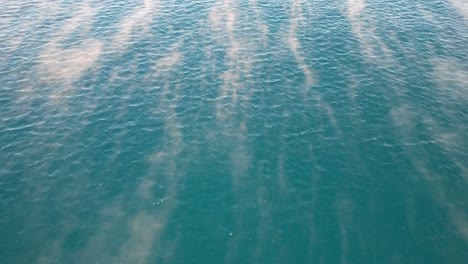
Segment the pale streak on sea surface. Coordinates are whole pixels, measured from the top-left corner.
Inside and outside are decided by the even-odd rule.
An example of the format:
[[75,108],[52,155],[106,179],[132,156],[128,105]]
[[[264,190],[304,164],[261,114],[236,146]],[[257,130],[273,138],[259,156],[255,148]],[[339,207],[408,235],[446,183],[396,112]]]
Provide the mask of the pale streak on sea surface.
[[460,0],[434,1],[335,0],[306,1],[218,0],[184,1],[141,0],[25,1],[0,1],[0,212],[0,263],[468,263],[468,3]]

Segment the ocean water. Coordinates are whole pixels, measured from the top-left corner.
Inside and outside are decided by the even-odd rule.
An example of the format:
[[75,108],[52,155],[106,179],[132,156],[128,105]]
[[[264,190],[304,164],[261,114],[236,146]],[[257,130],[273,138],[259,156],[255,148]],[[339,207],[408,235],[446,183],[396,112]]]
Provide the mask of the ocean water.
[[125,0],[0,0],[0,263],[338,263],[342,264],[431,263],[468,264],[468,2],[461,0],[283,0],[195,0],[191,1]]

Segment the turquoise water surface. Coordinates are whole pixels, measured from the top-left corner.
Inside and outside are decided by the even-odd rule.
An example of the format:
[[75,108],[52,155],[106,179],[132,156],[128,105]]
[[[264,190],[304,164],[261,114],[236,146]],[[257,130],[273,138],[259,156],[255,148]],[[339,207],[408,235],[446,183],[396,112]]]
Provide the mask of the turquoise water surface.
[[0,0],[0,263],[208,263],[271,263],[368,264],[405,263],[468,264],[468,2],[461,0],[308,0],[171,0]]

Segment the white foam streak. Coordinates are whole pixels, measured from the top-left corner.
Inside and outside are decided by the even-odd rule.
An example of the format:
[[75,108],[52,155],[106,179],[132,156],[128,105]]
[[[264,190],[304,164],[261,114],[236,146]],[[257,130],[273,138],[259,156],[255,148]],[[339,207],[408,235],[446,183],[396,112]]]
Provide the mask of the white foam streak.
[[[145,212],[140,212],[132,221],[129,226],[131,233],[131,237],[129,241],[121,247],[121,253],[117,262],[132,263],[146,263],[149,255],[155,248],[163,253],[165,251],[162,247],[161,236],[173,211],[176,206],[177,190],[176,186],[181,176],[181,169],[177,156],[182,149],[182,144],[183,136],[180,123],[178,122],[176,108],[177,92],[176,88],[171,89],[166,78],[162,93],[162,99],[159,106],[165,109],[157,112],[165,113],[165,132],[167,139],[161,149],[150,155],[148,159],[152,171],[157,171],[146,176],[141,182],[136,194],[141,198],[143,202],[150,203],[158,207],[155,213]],[[179,51],[175,50],[157,61],[155,65],[158,75],[175,67],[182,59],[182,55]],[[164,196],[156,201],[153,194],[154,188],[160,182],[164,182],[165,187]],[[175,100],[169,100],[169,94],[175,94]],[[162,196],[159,192],[158,196]]]
[[[230,96],[234,106],[237,102],[238,98],[238,90],[241,89],[240,80],[240,75],[242,69],[239,63],[241,58],[239,53],[240,47],[240,43],[236,38],[234,32],[237,17],[234,11],[235,7],[234,2],[227,0],[214,6],[210,11],[208,19],[215,33],[223,35],[225,34],[227,38],[226,65],[230,68],[221,75],[222,83],[220,97]],[[217,113],[218,118],[222,119],[226,118],[225,113],[221,110],[223,106],[218,104]]]
[[143,212],[141,212],[133,219],[129,226],[130,236],[129,240],[122,246],[114,263],[147,263],[148,256],[151,254],[153,245],[164,227],[167,219],[164,217],[156,217]]
[[73,82],[81,77],[84,72],[94,66],[102,52],[103,44],[101,41],[91,38],[85,38],[79,43],[69,48],[64,48],[62,42],[66,40],[69,36],[82,27],[84,31],[88,31],[93,17],[96,13],[96,9],[91,7],[86,1],[78,10],[73,17],[64,22],[64,26],[58,31],[45,47],[38,58],[39,66],[39,71],[43,76],[42,80],[46,82],[61,83],[64,90],[54,92],[53,97],[59,97],[64,95],[72,85]]
[[291,4],[292,4],[291,11],[290,24],[287,36],[287,42],[292,52],[294,57],[305,77],[306,81],[305,80],[306,92],[314,83],[314,75],[312,71],[305,62],[305,58],[300,53],[301,46],[297,36],[297,31],[299,26],[299,22],[303,20],[302,9],[303,9],[302,4],[299,0],[293,0]]
[[364,9],[365,5],[365,0],[347,0],[347,7],[348,15],[352,20],[356,19],[360,16]]
[[182,59],[182,55],[180,52],[176,51],[175,51],[157,61],[156,66],[157,70],[162,69],[170,69]]
[[[429,154],[422,149],[415,150],[413,147],[405,149],[407,155],[413,166],[419,173],[423,177],[433,195],[435,202],[442,207],[447,208],[447,212],[451,220],[453,225],[464,239],[468,242],[468,216],[463,210],[463,208],[459,208],[453,205],[455,201],[448,197],[449,187],[441,183],[448,182],[444,180],[444,175],[440,175],[432,171],[429,167],[428,160],[424,158]],[[416,128],[416,120],[421,119],[421,114],[417,113],[416,110],[405,105],[392,109],[391,117],[403,140],[410,142],[414,139],[412,137]],[[422,115],[422,120],[426,120],[427,125],[432,126],[430,131],[435,131],[431,136],[437,140],[440,140],[440,129],[434,120],[428,116]]]
[[84,71],[90,68],[94,65],[101,53],[103,46],[101,42],[93,39],[86,39],[80,46],[66,49],[61,48],[57,43],[52,43],[46,47],[41,56],[41,67],[46,75],[46,80],[58,81],[62,81],[67,85],[71,85],[72,82],[80,77]]
[[450,0],[450,1],[455,8],[463,15],[465,19],[468,19],[468,1],[464,0]]
[[366,4],[365,0],[347,0],[346,5],[347,15],[350,22],[352,31],[356,37],[361,47],[361,49],[365,58],[371,61],[377,61],[381,56],[383,60],[387,62],[392,56],[392,52],[387,46],[375,33],[375,28],[369,18],[364,16]]
[[258,0],[249,0],[250,6],[254,12],[256,17],[255,18],[257,26],[257,29],[260,30],[261,34],[261,39],[264,45],[268,44],[267,43],[267,37],[269,30],[268,25],[262,22],[260,18],[261,13],[258,6],[257,1]]
[[112,42],[112,46],[117,49],[120,49],[128,45],[133,33],[139,29],[139,34],[147,32],[155,14],[159,8],[159,1],[149,0],[144,0],[143,6],[135,9],[132,14],[124,18],[120,23],[118,33],[113,37]]
[[[171,50],[173,50],[171,52],[159,59],[158,59],[154,65],[154,77],[158,78],[162,78],[167,84],[168,79],[170,76],[169,72],[176,66],[180,64],[182,62],[184,58],[183,54],[179,51],[178,52],[177,47],[181,44],[175,44]],[[167,85],[166,83],[165,89],[167,89]],[[171,92],[166,90],[165,90],[165,92]]]
[[464,102],[468,101],[468,71],[463,69],[463,66],[452,60],[444,59],[438,59],[434,61],[434,68],[433,77],[441,96],[450,99],[445,102],[450,103]]

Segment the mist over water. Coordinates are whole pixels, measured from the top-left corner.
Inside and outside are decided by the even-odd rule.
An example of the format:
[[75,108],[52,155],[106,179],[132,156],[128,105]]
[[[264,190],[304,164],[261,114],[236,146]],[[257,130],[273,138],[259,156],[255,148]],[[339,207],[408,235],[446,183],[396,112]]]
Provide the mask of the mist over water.
[[0,1],[0,203],[0,263],[398,263],[468,263],[468,6],[464,1],[298,0],[283,1],[245,0],[160,1],[156,0]]

